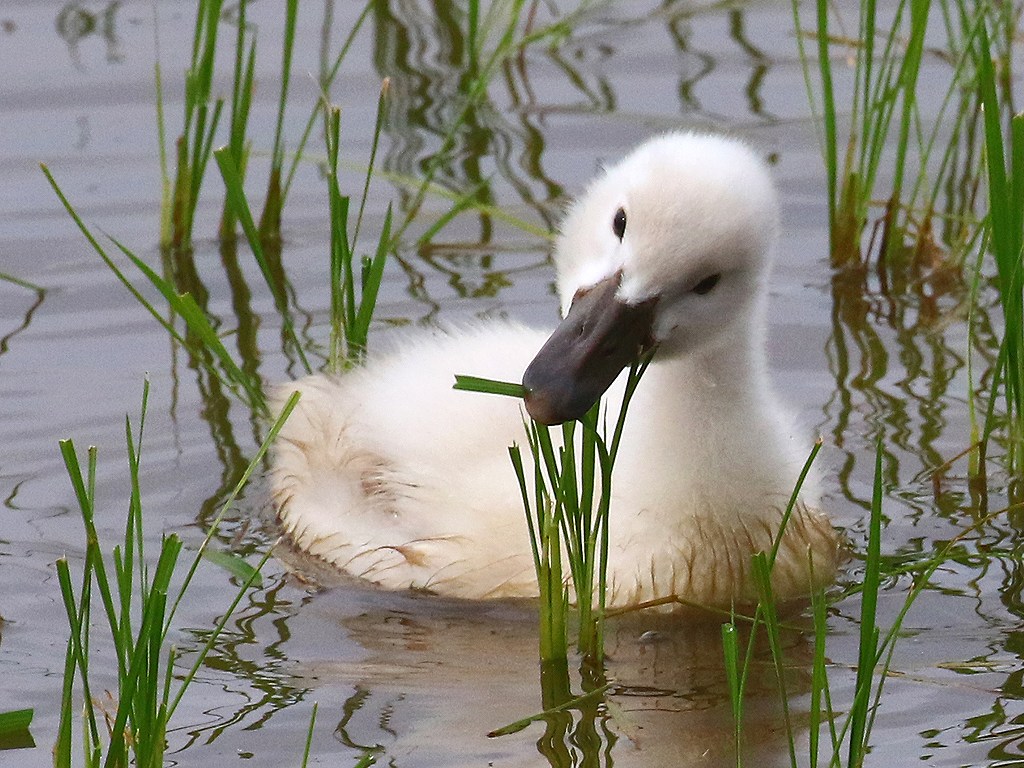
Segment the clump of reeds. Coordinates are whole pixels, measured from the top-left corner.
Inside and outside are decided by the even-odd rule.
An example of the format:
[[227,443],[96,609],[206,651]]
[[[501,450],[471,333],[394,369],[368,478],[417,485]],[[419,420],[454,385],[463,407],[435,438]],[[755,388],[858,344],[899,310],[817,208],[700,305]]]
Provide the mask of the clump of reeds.
[[[220,25],[225,23],[223,0],[200,0],[197,7],[191,60],[186,72],[182,131],[174,142],[172,170],[166,140],[163,85],[160,61],[156,61],[157,118],[163,191],[162,195],[160,243],[162,248],[173,251],[189,251],[192,246],[195,213],[206,170],[214,150],[225,99],[214,95],[214,81],[217,70],[217,49]],[[245,177],[251,153],[249,131],[257,50],[256,34],[247,21],[248,0],[240,0],[234,17],[235,37],[233,53],[227,142],[224,150],[241,177]],[[270,167],[259,231],[264,241],[280,240],[281,214],[287,195],[287,184],[282,184],[285,157],[284,118],[287,104],[299,4],[297,0],[288,0],[284,5],[285,20],[280,71],[281,79]],[[232,240],[236,233],[236,211],[229,201],[225,199],[218,233],[222,240]],[[309,134],[307,129],[295,153],[300,156]]]
[[[877,249],[879,261],[890,271],[911,268],[932,243],[934,218],[944,219],[949,247],[961,249],[969,239],[975,195],[951,195],[944,212],[937,208],[941,190],[970,188],[977,183],[980,106],[974,85],[977,72],[974,51],[977,36],[993,9],[988,3],[967,4],[945,0],[904,0],[884,8],[872,0],[859,4],[856,33],[847,37],[833,34],[832,14],[840,11],[826,0],[815,0],[814,38],[817,44],[817,79],[804,40],[799,2],[792,3],[799,50],[812,111],[820,128],[819,136],[826,168],[831,252],[834,266],[860,265],[867,259],[862,240],[875,200],[884,200]],[[931,129],[926,128],[917,92],[923,58],[937,48],[949,66],[948,81]],[[837,87],[843,71],[833,65],[833,46],[849,51],[854,61],[852,95],[846,101]],[[894,147],[891,188],[878,188],[882,161]],[[925,39],[934,34],[943,36],[941,43],[929,46]],[[882,18],[890,10],[893,18]]]
[[[72,766],[75,722],[84,708],[85,727],[82,733],[85,764],[91,766],[162,766],[168,722],[242,597],[260,580],[260,570],[270,551],[255,566],[222,552],[218,560],[230,559],[232,573],[241,578],[241,587],[183,675],[175,669],[180,654],[166,643],[176,613],[222,517],[245,485],[298,399],[293,395],[221,510],[182,577],[179,561],[183,543],[176,534],[164,535],[156,559],[146,554],[140,472],[148,393],[148,381],[143,391],[141,415],[136,428],[126,419],[126,436],[131,491],[123,540],[105,555],[97,530],[96,486],[97,448],[87,449],[85,470],[72,440],[61,440],[60,449],[77,499],[85,529],[86,547],[78,589],[73,583],[71,566],[65,557],[57,561],[58,578],[70,628],[66,654],[59,732],[53,755],[56,767]],[[93,637],[93,630],[105,620],[116,664],[116,681],[112,689],[114,711],[99,708],[90,671],[101,645]],[[92,616],[98,606],[101,618]]]
[[[328,203],[330,234],[331,334],[326,355],[327,369],[336,370],[359,362],[363,358],[386,255],[394,250],[418,213],[425,195],[440,192],[432,180],[451,158],[470,110],[487,97],[487,85],[502,61],[529,43],[555,33],[559,25],[518,33],[525,3],[482,11],[474,1],[467,12],[469,75],[459,117],[448,127],[442,146],[415,185],[417,191],[400,221],[394,221],[390,208],[370,256],[358,255],[358,238],[384,120],[387,82],[382,86],[373,146],[354,229],[349,222],[350,197],[342,194],[338,183],[339,109],[328,104],[326,96],[355,37],[370,14],[372,3],[367,3],[333,61],[319,79],[324,98],[314,106],[287,169],[284,130],[299,5],[297,0],[285,2],[278,105],[266,192],[258,222],[243,191],[252,152],[248,135],[257,49],[254,29],[247,22],[247,0],[240,3],[232,20],[228,20],[222,0],[201,0],[197,7],[190,64],[186,72],[183,125],[172,152],[167,149],[161,64],[156,60],[157,117],[163,185],[160,244],[174,257],[190,252],[196,208],[209,160],[213,155],[225,181],[226,192],[220,226],[221,242],[232,243],[240,226],[265,279],[282,322],[284,342],[303,370],[312,372],[307,346],[297,335],[288,298],[287,279],[280,261],[282,210],[317,117],[322,115],[327,148]],[[216,324],[200,302],[151,269],[119,242],[113,241],[167,300],[174,314],[182,314],[188,330],[183,338],[143,297],[141,290],[106,255],[62,195],[62,201],[113,272],[176,339],[189,347],[194,359],[217,375],[255,411],[266,413],[261,384],[254,371],[236,362],[214,331]],[[226,145],[215,150],[225,99],[214,95],[221,24],[236,24],[229,95],[230,117]],[[463,210],[478,204],[472,194],[456,198],[450,211],[429,227],[420,239],[429,239]],[[527,223],[507,217],[519,226],[530,228]]]
[[[607,589],[607,566],[613,470],[631,398],[651,359],[650,353],[632,364],[626,379],[623,398],[610,436],[605,429],[603,404],[599,400],[579,422],[567,422],[558,427],[549,427],[526,418],[527,440],[533,466],[527,468],[519,445],[509,446],[510,459],[517,477],[528,527],[539,591],[540,653],[541,662],[564,665],[568,655],[568,611],[574,599],[578,615],[577,648],[587,663],[598,668],[603,664],[603,636]],[[455,389],[523,397],[522,386],[466,376],[456,376]],[[568,579],[563,572],[563,564],[568,565]]]
[[1024,262],[1024,126],[1024,114],[1016,114],[1009,120],[1009,129],[1004,131],[998,82],[987,29],[981,26],[977,50],[980,98],[984,108],[984,140],[989,209],[987,237],[982,241],[982,248],[988,247],[993,255],[997,270],[997,282],[1004,320],[1004,330],[982,443],[984,448],[995,425],[994,410],[998,389],[1002,385],[1008,428],[1009,468],[1021,472],[1024,453]]
[[[327,120],[328,184],[327,214],[331,240],[329,275],[331,290],[331,326],[327,367],[336,371],[361,362],[366,353],[368,336],[387,256],[393,246],[390,206],[372,255],[358,257],[358,240],[373,170],[377,144],[383,125],[387,92],[386,80],[379,96],[375,138],[354,228],[350,226],[350,197],[341,193],[338,174],[338,157],[340,146],[340,109],[324,103],[323,109]],[[234,357],[215,328],[214,322],[191,294],[179,292],[172,281],[153,270],[146,262],[114,237],[109,240],[142,274],[148,283],[159,292],[175,315],[184,319],[188,332],[184,335],[144,294],[134,281],[123,271],[76,211],[45,164],[41,169],[63,205],[98,255],[130,292],[170,334],[231,391],[259,415],[269,415],[261,380]],[[313,370],[304,342],[297,334],[284,281],[273,257],[276,244],[263,238],[244,192],[242,173],[229,146],[213,151],[226,188],[226,210],[241,227],[280,316],[286,341],[307,374]]]
[[913,584],[888,629],[878,627],[878,602],[883,579],[891,575],[885,572],[882,554],[883,448],[880,440],[876,448],[873,486],[866,546],[862,559],[862,577],[856,592],[860,594],[859,639],[852,701],[839,708],[832,696],[827,656],[827,597],[820,591],[811,595],[813,623],[813,650],[807,719],[808,737],[806,759],[797,759],[797,727],[791,714],[792,696],[786,682],[787,668],[780,639],[783,628],[769,581],[775,553],[758,553],[754,558],[754,574],[760,599],[753,617],[746,649],[741,651],[739,640],[739,616],[721,626],[727,678],[734,718],[734,735],[737,766],[741,765],[741,747],[743,739],[744,691],[749,678],[757,631],[763,630],[768,641],[783,714],[791,765],[861,766],[869,750],[872,730],[882,705],[882,695],[905,618],[921,592],[929,586],[932,575],[953,557],[962,540],[1007,511],[1001,509],[976,521],[919,562],[901,566],[900,573],[913,573]]
[[[213,81],[217,42],[223,0],[200,0],[197,7],[190,64],[186,72],[183,127],[174,145],[175,177],[171,185],[163,107],[162,78],[159,61],[155,63],[157,98],[157,117],[163,187],[160,244],[164,248],[191,249],[193,219],[206,166],[209,160],[223,105],[223,98],[213,99]],[[244,90],[236,81],[234,92],[240,97]],[[240,64],[244,48],[236,51],[236,59]]]

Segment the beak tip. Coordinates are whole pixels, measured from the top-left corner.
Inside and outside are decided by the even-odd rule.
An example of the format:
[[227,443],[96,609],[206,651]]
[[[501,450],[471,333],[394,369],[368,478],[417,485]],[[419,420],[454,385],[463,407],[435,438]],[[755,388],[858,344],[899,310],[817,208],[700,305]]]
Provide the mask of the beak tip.
[[540,424],[554,425],[582,418],[610,386],[625,366],[635,360],[640,350],[649,343],[656,299],[630,305],[616,298],[622,273],[616,273],[576,296],[566,316],[528,366],[523,375],[524,405],[532,419]]
[[540,394],[534,389],[526,386],[523,398],[524,404],[527,412],[532,419],[538,423],[550,426],[560,423],[566,419],[560,419],[555,415],[553,405],[550,399]]

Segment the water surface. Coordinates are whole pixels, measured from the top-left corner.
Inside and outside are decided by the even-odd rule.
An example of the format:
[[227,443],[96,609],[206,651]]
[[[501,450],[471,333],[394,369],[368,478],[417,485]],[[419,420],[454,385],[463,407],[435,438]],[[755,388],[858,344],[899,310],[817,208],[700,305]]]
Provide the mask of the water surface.
[[[48,765],[56,727],[67,629],[52,563],[63,554],[79,567],[83,545],[78,512],[56,448],[59,437],[99,446],[100,535],[116,540],[128,505],[123,418],[137,419],[144,376],[152,382],[141,478],[153,552],[162,531],[177,531],[193,549],[256,446],[263,427],[187,357],[117,282],[62,211],[36,165],[45,160],[88,222],[122,240],[202,300],[267,383],[300,372],[284,350],[273,306],[247,253],[219,248],[215,238],[220,181],[211,175],[201,207],[194,254],[163,262],[158,247],[159,172],[153,91],[154,41],[158,41],[171,122],[177,118],[193,9],[178,1],[54,4],[27,0],[0,10],[1,131],[0,270],[40,289],[0,281],[0,579],[0,665],[7,708],[34,707],[36,748],[0,753],[14,765]],[[829,509],[847,533],[854,556],[841,581],[856,585],[877,437],[886,445],[885,555],[905,559],[929,552],[1005,501],[997,471],[987,496],[970,491],[963,459],[934,479],[930,472],[969,444],[966,297],[960,285],[885,296],[873,279],[831,271],[828,258],[823,173],[795,50],[789,2],[769,0],[728,6],[630,2],[596,5],[553,47],[538,44],[502,67],[438,180],[452,192],[481,186],[488,201],[545,230],[598,166],[658,130],[686,126],[726,130],[748,138],[773,164],[784,206],[783,238],[771,287],[769,340],[774,382],[825,446],[821,459]],[[611,706],[492,740],[485,733],[540,708],[534,613],[529,603],[473,606],[414,596],[383,594],[348,582],[320,590],[292,576],[284,561],[273,560],[263,587],[249,595],[173,721],[170,752],[178,765],[201,765],[214,758],[297,763],[313,701],[321,703],[312,755],[349,764],[370,748],[382,747],[380,763],[401,766],[591,764],[659,766],[730,764],[732,727],[717,623],[615,622],[610,645]],[[1020,758],[1022,675],[1020,518],[1002,516],[966,537],[961,556],[940,570],[909,615],[886,688],[869,764],[1009,765]],[[377,2],[332,94],[343,109],[343,156],[356,169],[368,156],[380,78],[392,77],[391,119],[382,146],[382,166],[397,176],[422,175],[458,107],[453,95],[463,81],[464,18],[447,3]],[[425,248],[405,247],[386,273],[372,345],[385,346],[410,326],[505,314],[541,325],[557,317],[546,239],[479,213],[457,218]],[[316,165],[303,164],[285,215],[284,260],[309,344],[326,344],[328,315],[326,198]],[[287,135],[297,136],[316,97],[322,39],[335,51],[359,12],[353,3],[303,4]],[[789,763],[766,652],[748,706],[749,761],[765,766]],[[229,602],[234,587],[227,572],[202,567],[174,642],[193,649]],[[217,535],[221,545],[250,558],[273,542],[262,483],[257,481]],[[830,616],[829,653],[837,703],[849,706],[856,654],[858,601],[838,600]],[[274,123],[276,54],[260,58],[253,122],[253,178],[262,178]],[[412,201],[408,186],[377,180],[364,227],[375,235],[389,200],[401,211]],[[281,32],[278,4],[258,1],[249,8],[264,50],[275,51]],[[795,691],[807,691],[808,637],[797,631],[787,638]],[[881,598],[881,620],[886,627],[906,599],[910,579],[891,579]],[[446,200],[429,196],[408,240],[448,209]],[[993,296],[985,294],[981,322],[998,339]],[[974,376],[984,376],[995,356],[981,345]],[[945,75],[941,59],[925,62],[926,84]],[[808,704],[796,695],[798,721]]]

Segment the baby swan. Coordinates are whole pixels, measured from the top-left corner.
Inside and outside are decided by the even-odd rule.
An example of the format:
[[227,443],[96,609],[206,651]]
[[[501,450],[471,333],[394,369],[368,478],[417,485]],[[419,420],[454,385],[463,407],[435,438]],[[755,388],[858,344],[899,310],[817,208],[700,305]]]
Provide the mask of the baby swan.
[[[710,135],[675,133],[652,139],[603,172],[568,213],[556,246],[557,283],[565,320],[550,334],[509,322],[491,322],[445,334],[412,336],[405,347],[340,377],[314,375],[278,389],[278,406],[295,389],[303,396],[276,443],[270,483],[279,518],[297,546],[351,574],[387,588],[420,588],[451,596],[478,599],[538,594],[524,514],[506,446],[526,443],[519,403],[508,398],[452,390],[453,374],[463,373],[504,380],[524,378],[530,415],[549,424],[579,417],[607,390],[614,408],[621,400],[622,372],[644,347],[657,349],[631,404],[614,474],[608,578],[608,605],[625,606],[672,595],[711,607],[757,601],[751,575],[751,554],[769,550],[808,450],[770,390],[765,364],[763,312],[778,215],[776,195],[764,164],[741,142]],[[796,598],[831,580],[836,567],[837,539],[827,517],[816,509],[817,497],[812,478],[786,528],[772,575],[778,598]]]

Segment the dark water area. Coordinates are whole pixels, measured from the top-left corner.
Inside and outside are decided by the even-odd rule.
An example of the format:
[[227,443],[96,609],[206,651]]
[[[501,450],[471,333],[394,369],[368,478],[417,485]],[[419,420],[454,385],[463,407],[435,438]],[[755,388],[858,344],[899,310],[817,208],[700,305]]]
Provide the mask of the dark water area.
[[[451,207],[443,195],[427,195],[384,279],[371,348],[392,345],[409,327],[501,316],[547,325],[557,318],[548,236],[566,202],[600,166],[656,132],[686,126],[744,136],[770,161],[782,196],[783,230],[769,300],[768,335],[772,380],[811,435],[821,434],[825,502],[852,550],[835,593],[859,583],[877,439],[885,448],[884,556],[891,566],[919,561],[1008,501],[996,449],[986,489],[968,483],[970,381],[986,392],[1001,336],[997,295],[983,286],[968,348],[969,291],[960,277],[939,272],[901,292],[882,291],[876,275],[834,271],[829,262],[824,173],[796,49],[789,0],[735,4],[624,2],[585,4],[555,43],[538,44],[503,62],[436,181],[451,194],[477,188],[493,210],[464,212],[423,247],[413,242]],[[152,383],[140,479],[153,553],[163,532],[177,532],[193,552],[262,438],[265,426],[187,356],[101,262],[61,207],[37,166],[45,161],[87,223],[121,241],[196,297],[265,384],[301,373],[282,341],[279,317],[248,252],[221,246],[215,237],[223,186],[212,168],[200,202],[194,252],[169,260],[158,249],[160,184],[153,64],[160,55],[170,135],[176,135],[194,8],[185,2],[55,3],[19,0],[0,7],[0,274],[0,295],[0,663],[4,709],[35,708],[34,747],[0,751],[0,765],[49,765],[56,734],[67,629],[53,562],[63,555],[79,568],[84,547],[81,521],[56,443],[62,437],[99,448],[97,525],[108,542],[122,535],[129,485],[124,443],[124,415],[137,421],[144,377]],[[227,760],[298,764],[313,703],[320,702],[311,753],[317,761],[347,764],[380,747],[378,764],[395,766],[572,765],[733,765],[731,712],[717,621],[613,620],[609,640],[610,704],[495,739],[487,732],[540,709],[535,610],[529,603],[468,604],[372,590],[346,581],[319,588],[292,573],[293,556],[284,549],[266,565],[264,585],[246,596],[171,723],[169,758],[183,767]],[[1020,512],[992,517],[965,535],[909,612],[884,690],[868,765],[1017,765],[1024,761],[1024,650]],[[459,107],[466,12],[445,2],[375,2],[330,95],[342,108],[342,153],[349,190],[358,196],[370,151],[380,80],[391,77],[389,117],[363,226],[368,249],[390,203],[403,215]],[[312,350],[326,350],[329,318],[327,202],[316,133],[284,213],[282,257],[302,334]],[[302,4],[285,135],[295,141],[318,97],[317,78],[354,24],[362,3]],[[252,2],[248,12],[259,38],[250,179],[264,179],[273,135],[282,17],[278,2]],[[747,765],[790,764],[769,652],[760,649],[746,711]],[[235,594],[232,575],[205,563],[179,615],[174,643],[187,655],[198,647]],[[261,478],[227,514],[216,545],[253,560],[276,539]],[[848,708],[855,680],[859,601],[839,597],[830,610],[828,651],[835,706]],[[807,721],[809,621],[798,616],[787,638],[795,720]],[[903,606],[912,578],[893,575],[880,595],[880,625],[887,628]],[[947,61],[925,58],[923,87],[948,75]],[[99,653],[92,672],[101,680],[114,669]],[[552,9],[541,3],[536,23],[550,23]]]

